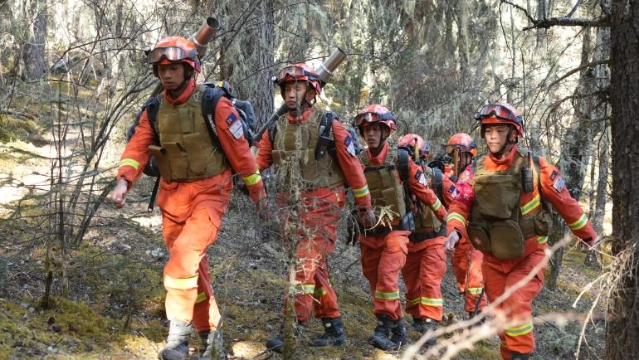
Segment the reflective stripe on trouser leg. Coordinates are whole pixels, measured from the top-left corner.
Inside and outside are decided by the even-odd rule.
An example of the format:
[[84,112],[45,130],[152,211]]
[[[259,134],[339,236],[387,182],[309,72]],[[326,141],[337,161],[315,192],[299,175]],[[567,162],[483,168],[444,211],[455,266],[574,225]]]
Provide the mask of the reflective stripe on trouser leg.
[[[509,296],[504,302],[497,307],[497,311],[502,311],[506,316],[508,323],[504,330],[499,335],[508,351],[502,348],[502,354],[509,356],[512,351],[526,354],[533,352],[535,345],[534,334],[532,324],[532,302],[542,288],[543,278],[543,269],[522,287]],[[493,302],[509,288],[512,287],[529,274],[534,267],[544,260],[544,249],[538,249],[526,257],[507,272],[500,270],[486,262],[482,268],[484,277],[485,289],[489,301]],[[500,269],[504,269],[508,263],[512,266],[513,262],[500,262],[501,266],[497,265]]]
[[[199,293],[205,291],[197,291],[201,286],[200,281],[209,283],[208,269],[202,272],[203,279],[199,280],[200,265],[205,254],[207,247],[214,241],[217,234],[218,227],[214,225],[214,221],[220,222],[212,217],[221,217],[221,211],[210,205],[203,204],[193,210],[190,216],[184,224],[176,223],[163,216],[163,232],[170,256],[164,268],[164,283],[167,291],[166,304],[166,313],[169,320],[177,319],[189,322],[193,320],[195,304]],[[198,326],[202,326],[200,318]]]
[[363,244],[361,247],[362,253],[361,258],[364,275],[369,282],[374,302],[374,311],[375,315],[380,315],[384,314],[390,316],[393,321],[403,317],[401,306],[399,299],[399,288],[398,284],[399,274],[406,262],[406,250],[407,236],[408,232],[394,231],[378,240],[386,242],[384,248],[372,248]]
[[221,315],[210,283],[210,271],[208,257],[205,255],[201,261],[198,270],[200,275],[198,281],[198,296],[194,308],[193,326],[200,332],[207,331],[211,329],[216,329],[220,324]]

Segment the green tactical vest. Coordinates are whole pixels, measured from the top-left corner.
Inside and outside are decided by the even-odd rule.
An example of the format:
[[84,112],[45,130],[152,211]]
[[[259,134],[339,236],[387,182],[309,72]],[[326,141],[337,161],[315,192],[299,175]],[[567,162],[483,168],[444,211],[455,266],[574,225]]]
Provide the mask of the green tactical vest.
[[[519,155],[512,166],[504,171],[491,171],[484,168],[484,157],[476,161],[474,172],[474,201],[469,221],[468,231],[471,241],[476,248],[486,253],[491,253],[500,259],[512,259],[522,256],[524,252],[524,240],[535,235],[547,235],[550,229],[545,222],[550,214],[540,206],[534,211],[523,216],[521,210],[520,203],[522,188],[522,169],[526,165],[527,157],[523,154],[524,150],[520,149]],[[540,186],[538,182],[537,188],[541,197]]]
[[368,158],[369,150],[367,149],[360,153],[359,157],[361,162],[365,167],[364,174],[366,178],[370,194],[373,207],[383,207],[390,206],[393,212],[399,214],[398,216],[393,218],[393,221],[403,218],[407,213],[404,188],[400,181],[397,165],[398,160],[396,151],[390,150],[383,164],[379,166],[373,166]]
[[[431,238],[441,235],[437,233],[432,233],[435,231],[440,230],[442,224],[437,218],[431,208],[423,204],[419,204],[419,210],[416,214],[415,219],[415,234],[428,233],[428,235],[434,235]],[[426,170],[422,167],[428,183],[434,191],[433,185],[434,181],[433,176],[433,171],[430,167],[426,167]],[[443,199],[439,199],[443,203]],[[418,238],[422,237],[415,237]]]
[[345,183],[345,179],[338,162],[333,156],[325,156],[315,161],[315,150],[319,137],[319,125],[323,114],[322,111],[315,111],[305,123],[290,124],[286,116],[279,117],[277,124],[277,132],[273,140],[272,158],[279,184],[299,183],[301,179],[305,190],[312,190],[324,187],[336,187]]
[[188,182],[211,177],[220,174],[229,168],[228,162],[223,153],[216,148],[203,118],[201,105],[204,87],[199,85],[186,103],[178,105],[172,105],[161,96],[157,119],[157,132],[161,146],[151,145],[148,150],[156,157],[161,176],[167,182],[177,181],[182,182]]

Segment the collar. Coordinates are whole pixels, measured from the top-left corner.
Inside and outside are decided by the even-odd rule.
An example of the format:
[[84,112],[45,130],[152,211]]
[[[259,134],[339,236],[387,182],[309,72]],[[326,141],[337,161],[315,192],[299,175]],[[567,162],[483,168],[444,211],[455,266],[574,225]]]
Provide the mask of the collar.
[[488,152],[486,158],[486,162],[491,168],[495,168],[499,170],[504,170],[510,167],[515,161],[518,155],[518,147],[515,143],[510,150],[510,151],[500,158],[495,157],[492,153]]
[[177,98],[173,98],[168,91],[164,90],[164,99],[169,103],[173,105],[179,105],[187,102],[196,87],[196,83],[194,79],[190,79],[187,84],[183,91]]
[[306,123],[315,111],[317,109],[313,107],[309,107],[303,111],[301,115],[299,115],[289,112],[286,113],[286,117],[289,123],[294,124],[299,124]]

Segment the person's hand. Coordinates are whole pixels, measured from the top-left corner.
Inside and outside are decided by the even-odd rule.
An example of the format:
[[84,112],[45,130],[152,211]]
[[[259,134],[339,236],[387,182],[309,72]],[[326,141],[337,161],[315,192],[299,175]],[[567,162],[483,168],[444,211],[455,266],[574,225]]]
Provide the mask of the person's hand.
[[444,244],[445,249],[446,253],[450,255],[450,254],[454,253],[456,244],[458,243],[459,239],[459,235],[457,231],[452,231],[448,236]]
[[262,221],[269,222],[277,222],[277,214],[269,203],[267,199],[263,199],[255,204],[257,213],[259,217]]
[[599,241],[599,237],[595,238],[593,238],[583,239],[582,242],[584,243],[588,250],[593,250],[596,246]]
[[128,192],[128,182],[124,179],[119,179],[116,186],[111,194],[110,199],[112,201],[116,208],[120,209],[125,205],[127,192]]
[[360,222],[364,227],[366,229],[370,229],[376,225],[377,221],[376,215],[372,209],[367,209],[366,212],[360,215]]

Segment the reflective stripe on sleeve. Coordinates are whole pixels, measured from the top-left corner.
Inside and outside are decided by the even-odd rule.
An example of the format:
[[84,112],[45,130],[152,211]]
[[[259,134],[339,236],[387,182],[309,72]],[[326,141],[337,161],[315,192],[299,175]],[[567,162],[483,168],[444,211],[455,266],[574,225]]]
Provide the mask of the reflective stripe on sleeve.
[[442,204],[438,198],[437,201],[433,204],[431,208],[432,208],[433,211],[437,211],[442,205]]
[[369,190],[367,185],[364,186],[364,187],[356,189],[354,188],[353,187],[352,192],[355,198],[358,198],[363,197],[369,194]]
[[447,215],[447,222],[451,221],[452,220],[456,220],[462,223],[463,226],[466,226],[466,221],[464,217],[461,214],[453,212]]
[[259,172],[258,172],[245,177],[241,177],[242,181],[248,186],[254,185],[258,183],[261,179],[261,176]]
[[569,228],[573,231],[576,231],[581,229],[587,224],[588,220],[586,215],[584,214],[582,214],[580,218],[576,221],[570,224],[568,224]]
[[126,159],[122,159],[119,163],[119,167],[128,166],[132,166],[136,171],[138,170],[140,165],[138,161],[128,158]]

